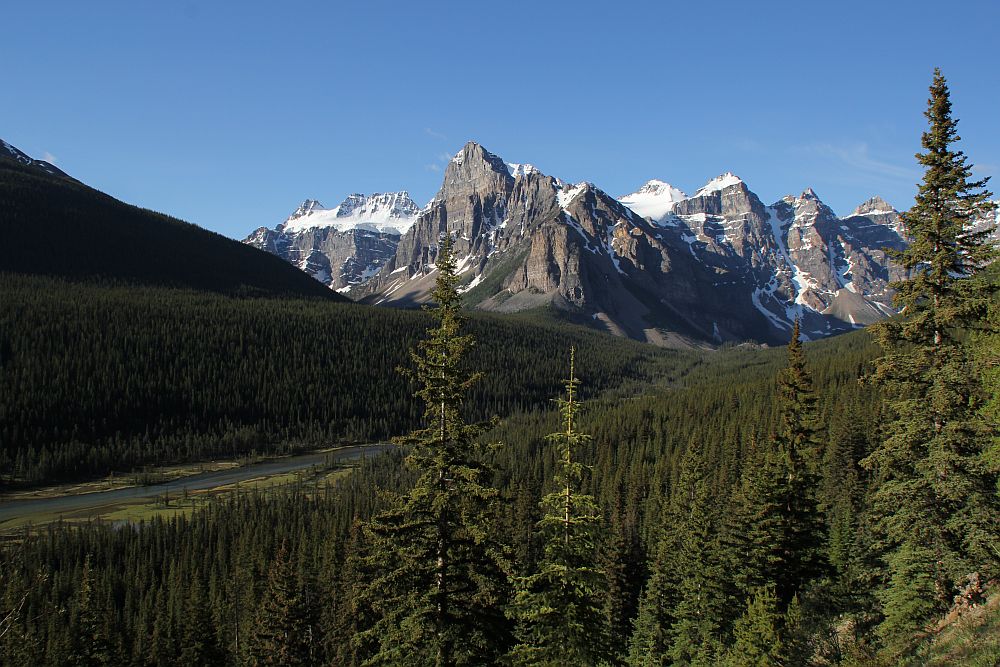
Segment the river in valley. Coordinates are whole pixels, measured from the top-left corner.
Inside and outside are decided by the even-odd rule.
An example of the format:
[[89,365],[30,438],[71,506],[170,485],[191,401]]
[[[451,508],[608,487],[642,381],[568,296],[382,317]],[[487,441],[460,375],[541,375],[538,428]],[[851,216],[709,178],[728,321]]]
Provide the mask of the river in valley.
[[282,458],[219,471],[201,473],[158,484],[132,487],[48,498],[0,501],[0,524],[9,520],[35,514],[69,514],[126,501],[149,498],[165,495],[177,496],[187,492],[209,489],[257,478],[283,474],[313,467],[346,462],[377,454],[392,446],[385,444],[368,444]]

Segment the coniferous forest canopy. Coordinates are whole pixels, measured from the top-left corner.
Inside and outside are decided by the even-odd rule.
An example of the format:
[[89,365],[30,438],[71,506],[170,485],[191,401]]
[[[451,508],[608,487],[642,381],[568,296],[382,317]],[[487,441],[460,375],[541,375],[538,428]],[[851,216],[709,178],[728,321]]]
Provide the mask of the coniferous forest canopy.
[[914,206],[903,217],[911,244],[896,257],[909,276],[895,286],[904,314],[855,333],[803,345],[796,326],[785,349],[742,346],[711,352],[669,352],[559,324],[463,313],[447,236],[442,239],[433,309],[426,313],[383,310],[264,289],[233,289],[123,276],[0,274],[0,469],[4,486],[24,487],[146,465],[396,438],[398,446],[323,489],[299,485],[229,496],[187,516],[129,524],[51,525],[9,536],[0,552],[0,662],[5,664],[164,665],[809,665],[996,664],[1000,651],[994,636],[969,634],[958,652],[943,654],[936,640],[965,612],[995,609],[1000,560],[1000,323],[995,248],[969,225],[990,206],[985,181],[976,181],[958,141],[946,81],[935,71],[919,161],[924,174]]

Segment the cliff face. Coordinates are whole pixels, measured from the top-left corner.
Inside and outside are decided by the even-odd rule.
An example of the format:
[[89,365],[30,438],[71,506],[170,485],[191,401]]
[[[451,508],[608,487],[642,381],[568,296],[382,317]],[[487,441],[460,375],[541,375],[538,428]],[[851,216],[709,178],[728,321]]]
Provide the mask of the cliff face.
[[[353,298],[378,304],[410,307],[427,301],[432,285],[439,239],[447,232],[452,237],[467,306],[510,313],[547,305],[580,323],[655,343],[743,341],[786,342],[795,318],[801,318],[804,336],[815,338],[859,327],[892,313],[888,283],[899,276],[883,250],[905,246],[898,213],[878,197],[865,202],[851,215],[840,219],[810,190],[767,206],[733,173],[722,174],[690,196],[662,181],[651,181],[634,193],[617,200],[590,183],[569,184],[526,165],[509,164],[472,141],[448,163],[439,192],[425,208],[404,207],[413,217],[394,228],[365,225],[327,229],[307,224],[311,216],[328,215],[316,201],[307,201],[282,227],[257,230],[247,241],[284,257]],[[354,201],[349,211],[365,207]]]
[[305,200],[284,222],[273,229],[262,227],[251,233],[243,242],[283,258],[331,288],[342,292],[364,283],[374,275],[395,255],[401,234],[410,228],[420,210],[405,192],[398,193],[352,194],[334,209],[326,209],[315,199]]

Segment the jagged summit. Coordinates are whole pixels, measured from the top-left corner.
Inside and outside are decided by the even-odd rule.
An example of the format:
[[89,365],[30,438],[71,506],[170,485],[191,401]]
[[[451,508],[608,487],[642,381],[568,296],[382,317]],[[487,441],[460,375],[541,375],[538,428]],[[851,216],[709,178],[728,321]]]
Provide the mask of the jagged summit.
[[322,204],[318,200],[312,199],[306,199],[303,203],[299,205],[293,213],[289,217],[286,221],[291,221],[313,213],[313,212],[325,210]]
[[406,195],[352,195],[329,212],[319,205],[290,223],[289,228],[324,219],[333,224],[290,234],[287,229],[259,234],[247,241],[287,258],[337,290],[369,303],[410,307],[426,302],[433,288],[435,260],[442,231],[452,234],[462,296],[467,306],[506,313],[550,307],[581,324],[659,344],[684,344],[681,340],[714,342],[751,340],[784,343],[796,317],[802,321],[803,335],[813,339],[861,326],[893,313],[890,283],[897,275],[883,248],[904,248],[905,241],[896,229],[898,215],[875,215],[889,205],[874,198],[858,209],[869,215],[839,218],[810,187],[767,207],[739,176],[725,171],[690,196],[662,179],[649,180],[634,192],[614,200],[592,182],[566,183],[524,162],[508,163],[475,142],[469,142],[448,162],[438,194],[426,208],[404,207],[413,220],[405,233],[373,235],[365,225],[343,234],[338,223],[394,208],[384,197]]
[[695,193],[694,197],[703,196],[717,191],[721,191],[732,186],[744,183],[741,178],[728,171],[713,179],[703,186]]
[[316,199],[306,199],[287,220],[272,229],[260,227],[243,240],[248,244],[281,257],[336,291],[345,291],[367,280],[377,273],[395,252],[399,239],[414,223],[421,211],[406,191],[368,194],[352,193],[333,209],[327,209]]
[[797,196],[790,194],[784,196],[774,205],[777,206],[783,203],[795,208],[804,206],[816,208],[817,207],[827,209],[828,207],[822,200],[812,187],[807,187]]
[[433,201],[437,203],[458,197],[465,198],[481,193],[489,193],[499,191],[509,191],[515,180],[512,176],[507,164],[499,157],[490,152],[476,142],[470,141],[451,159],[445,170],[442,185]]
[[390,193],[374,193],[368,196],[358,193],[348,195],[341,204],[332,209],[326,209],[316,199],[308,199],[302,203],[288,219],[276,229],[285,233],[296,233],[310,228],[325,227],[333,227],[340,231],[362,228],[380,232],[402,234],[410,227],[419,212],[419,208],[405,191]]
[[879,196],[875,195],[861,204],[853,211],[852,215],[867,215],[890,214],[898,213],[892,206]]
[[533,165],[529,164],[507,163],[508,170],[511,176],[515,178],[518,176],[526,176],[532,174],[540,174],[541,172]]
[[648,181],[635,192],[618,198],[620,201],[641,216],[646,217],[659,221],[672,211],[677,202],[687,199],[687,195],[681,190],[662,180],[653,179]]
[[680,198],[686,198],[686,195],[680,190],[669,183],[658,179],[651,179],[644,184],[637,192],[642,193],[658,194],[663,193],[671,193],[676,195]]
[[510,175],[506,163],[499,157],[490,152],[475,141],[469,141],[463,147],[451,160],[448,166],[448,170],[469,165],[488,164],[494,171],[501,171]]

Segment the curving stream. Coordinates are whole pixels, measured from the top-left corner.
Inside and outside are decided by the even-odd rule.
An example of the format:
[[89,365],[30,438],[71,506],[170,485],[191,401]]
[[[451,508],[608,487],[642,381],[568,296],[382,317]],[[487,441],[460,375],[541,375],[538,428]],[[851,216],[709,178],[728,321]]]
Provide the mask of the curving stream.
[[57,514],[67,514],[112,504],[125,500],[149,498],[165,494],[181,494],[185,491],[203,490],[265,476],[277,475],[322,465],[353,460],[380,453],[392,446],[380,443],[374,444],[346,447],[332,451],[300,455],[219,471],[202,473],[154,485],[132,487],[49,498],[0,501],[0,523],[24,516],[38,513]]

